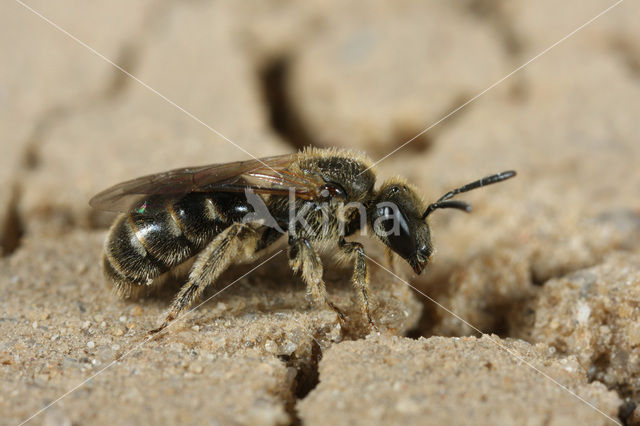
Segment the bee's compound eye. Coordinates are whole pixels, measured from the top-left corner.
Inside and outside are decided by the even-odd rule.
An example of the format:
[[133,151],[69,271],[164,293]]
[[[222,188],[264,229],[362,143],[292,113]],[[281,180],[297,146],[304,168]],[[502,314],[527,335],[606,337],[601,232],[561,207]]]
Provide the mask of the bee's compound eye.
[[[397,207],[393,208],[385,206],[378,209],[377,214],[374,215],[379,223],[376,227],[380,228],[375,232],[380,232],[386,239],[390,248],[405,259],[415,255],[416,251],[416,243],[414,235],[412,233],[407,220],[403,213]],[[375,231],[376,225],[373,226]]]

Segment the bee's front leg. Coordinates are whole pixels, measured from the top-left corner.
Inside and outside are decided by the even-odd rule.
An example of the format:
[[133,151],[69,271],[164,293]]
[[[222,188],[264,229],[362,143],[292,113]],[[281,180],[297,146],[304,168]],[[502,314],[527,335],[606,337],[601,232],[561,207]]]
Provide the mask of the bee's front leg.
[[340,249],[344,252],[345,256],[354,260],[354,269],[352,278],[352,282],[360,294],[361,308],[371,326],[377,331],[377,328],[371,317],[369,306],[369,277],[365,253],[362,244],[355,242],[348,242],[342,237],[339,243]]
[[345,321],[345,316],[336,305],[333,304],[328,298],[325,285],[323,279],[323,266],[320,258],[307,239],[289,237],[289,262],[292,269],[296,272],[301,272],[302,277],[306,284],[308,293],[310,294],[314,301],[321,303],[326,303],[338,316],[341,322]]
[[191,269],[188,281],[181,289],[174,300],[163,324],[158,328],[151,331],[151,333],[156,333],[162,330],[200,298],[206,287],[213,283],[232,262],[248,258],[255,252],[259,238],[257,232],[247,225],[240,223],[234,223],[214,238],[198,256]]

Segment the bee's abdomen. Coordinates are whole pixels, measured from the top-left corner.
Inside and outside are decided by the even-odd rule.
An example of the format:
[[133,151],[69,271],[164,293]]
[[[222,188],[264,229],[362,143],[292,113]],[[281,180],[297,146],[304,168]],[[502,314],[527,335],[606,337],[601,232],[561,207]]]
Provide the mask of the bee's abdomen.
[[191,193],[176,202],[167,204],[163,210],[143,213],[133,213],[121,215],[114,224],[106,241],[103,262],[105,275],[112,281],[121,296],[128,297],[138,293],[138,288],[152,283],[155,278],[201,251],[213,238],[237,219],[238,213],[246,210],[246,201],[244,207],[240,195],[232,194],[219,194]]

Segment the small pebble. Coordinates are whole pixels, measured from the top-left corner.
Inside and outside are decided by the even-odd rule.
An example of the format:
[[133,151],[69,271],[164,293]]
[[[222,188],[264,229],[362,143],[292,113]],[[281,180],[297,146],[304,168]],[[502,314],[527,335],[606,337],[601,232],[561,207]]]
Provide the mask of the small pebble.
[[199,364],[190,364],[188,368],[188,370],[192,373],[197,374],[201,374],[203,371],[203,366]]
[[265,344],[265,348],[267,352],[272,353],[276,353],[278,350],[278,346],[274,341],[270,340],[268,340]]
[[298,347],[298,345],[290,341],[286,341],[283,346],[282,349],[282,354],[289,355],[291,355]]
[[87,346],[89,349],[93,349],[95,346],[95,342],[93,341],[89,341],[88,343],[87,341]]

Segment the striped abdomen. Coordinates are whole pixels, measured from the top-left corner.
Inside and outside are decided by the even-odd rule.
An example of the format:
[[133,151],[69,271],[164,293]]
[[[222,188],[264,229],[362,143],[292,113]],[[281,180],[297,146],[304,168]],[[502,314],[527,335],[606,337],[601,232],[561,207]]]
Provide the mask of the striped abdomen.
[[210,193],[192,193],[186,195],[180,200],[167,204],[165,209],[144,214],[138,213],[123,214],[115,221],[106,240],[103,259],[104,273],[113,283],[118,293],[124,297],[129,297],[138,293],[142,286],[150,285],[155,278],[198,253],[217,235],[235,221],[239,220],[248,212],[247,203],[242,194]]

